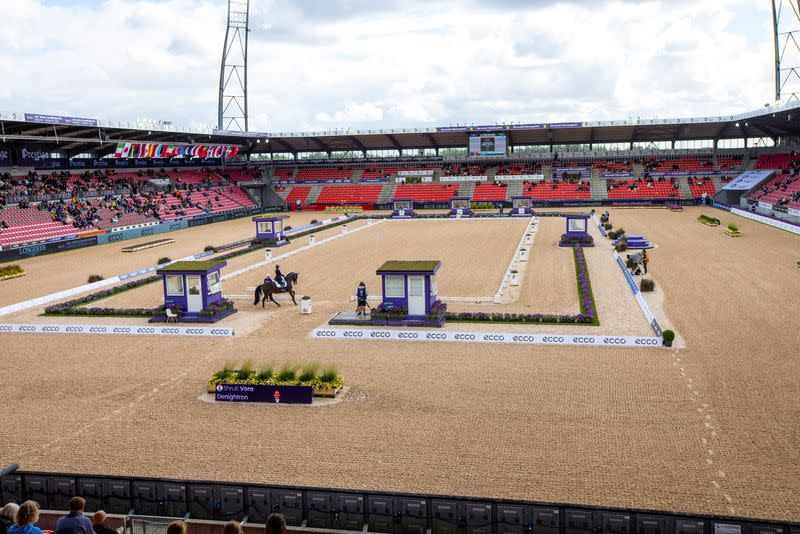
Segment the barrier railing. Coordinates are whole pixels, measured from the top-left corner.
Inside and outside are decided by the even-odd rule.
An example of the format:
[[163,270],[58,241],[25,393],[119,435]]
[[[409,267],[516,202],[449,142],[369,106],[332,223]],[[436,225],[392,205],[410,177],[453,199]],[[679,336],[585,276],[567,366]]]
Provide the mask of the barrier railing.
[[262,524],[271,512],[282,512],[289,525],[311,528],[398,534],[605,534],[800,534],[800,523],[638,509],[444,495],[352,490],[344,489],[156,478],[139,478],[61,473],[27,472],[13,470],[0,478],[3,502],[21,502],[27,499],[36,500],[44,510],[66,510],[71,497],[77,494],[85,498],[87,512],[103,509],[108,513],[142,517],[222,521],[235,520]]

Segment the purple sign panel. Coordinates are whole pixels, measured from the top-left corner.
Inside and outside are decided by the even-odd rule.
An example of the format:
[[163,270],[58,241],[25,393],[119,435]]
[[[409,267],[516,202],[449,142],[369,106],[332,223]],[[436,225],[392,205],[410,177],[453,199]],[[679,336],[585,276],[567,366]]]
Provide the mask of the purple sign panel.
[[9,148],[6,145],[0,144],[0,167],[6,167],[12,165],[11,152]]
[[41,149],[30,149],[24,147],[19,150],[19,164],[22,166],[27,166],[38,167],[47,166],[47,164],[51,158],[50,151]]
[[225,402],[249,402],[287,404],[311,404],[313,391],[312,386],[279,386],[248,384],[217,384],[215,400]]
[[97,120],[93,119],[69,117],[51,115],[24,113],[25,121],[30,122],[50,124],[95,127],[97,126]]
[[564,122],[560,123],[540,123],[518,124],[485,125],[473,126],[437,127],[436,132],[490,132],[506,130],[520,130],[543,129],[572,128],[579,128],[584,126],[584,123],[578,122]]

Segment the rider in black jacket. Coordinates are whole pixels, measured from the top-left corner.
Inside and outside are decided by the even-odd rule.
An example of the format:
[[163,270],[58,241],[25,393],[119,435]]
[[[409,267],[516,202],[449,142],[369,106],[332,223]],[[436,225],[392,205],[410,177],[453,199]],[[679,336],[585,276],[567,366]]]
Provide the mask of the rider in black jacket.
[[275,269],[275,282],[278,287],[284,287],[285,285],[285,280],[283,275],[281,271],[280,270],[280,266],[276,264]]

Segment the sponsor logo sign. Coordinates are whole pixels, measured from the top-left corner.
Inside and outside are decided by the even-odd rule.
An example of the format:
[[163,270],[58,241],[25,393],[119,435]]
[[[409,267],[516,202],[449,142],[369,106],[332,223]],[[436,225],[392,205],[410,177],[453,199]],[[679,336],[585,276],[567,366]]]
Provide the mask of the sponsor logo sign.
[[248,402],[294,404],[312,404],[313,389],[311,386],[277,386],[254,384],[216,384],[215,400],[222,402]]
[[234,335],[234,330],[230,328],[225,328],[202,326],[181,327],[177,326],[141,326],[119,325],[84,325],[28,324],[0,324],[0,333],[50,333],[83,334],[130,335],[194,336],[203,337],[229,337]]
[[43,114],[25,113],[24,118],[26,122],[31,122],[49,124],[69,125],[76,126],[96,127],[98,122],[94,119],[70,117]]
[[418,341],[441,342],[482,343],[503,343],[533,345],[577,345],[638,347],[643,348],[661,347],[660,337],[640,336],[617,336],[582,334],[534,334],[499,332],[438,331],[420,330],[358,329],[330,328],[321,328],[313,331],[311,337],[317,339],[331,339],[381,341]]

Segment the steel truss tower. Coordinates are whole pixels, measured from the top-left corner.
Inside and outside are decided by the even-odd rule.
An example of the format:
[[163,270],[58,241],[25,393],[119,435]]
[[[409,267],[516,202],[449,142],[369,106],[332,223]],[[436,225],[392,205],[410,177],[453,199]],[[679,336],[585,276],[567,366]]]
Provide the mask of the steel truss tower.
[[775,100],[800,100],[800,0],[772,0],[775,59]]
[[228,0],[228,9],[227,26],[221,64],[219,88],[218,113],[218,128],[227,130],[248,131],[247,67],[247,51],[249,27],[249,0]]

